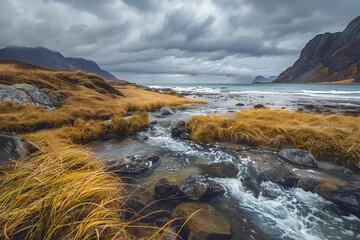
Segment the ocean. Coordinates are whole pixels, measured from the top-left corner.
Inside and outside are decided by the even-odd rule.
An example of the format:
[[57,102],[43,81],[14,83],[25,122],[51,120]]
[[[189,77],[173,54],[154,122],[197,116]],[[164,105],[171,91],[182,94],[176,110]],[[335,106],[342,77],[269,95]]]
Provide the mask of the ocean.
[[157,88],[170,88],[176,91],[185,91],[201,93],[215,93],[250,94],[282,95],[293,95],[313,97],[340,99],[351,99],[360,101],[360,84],[352,85],[328,84],[165,84],[163,85],[151,85],[148,87]]

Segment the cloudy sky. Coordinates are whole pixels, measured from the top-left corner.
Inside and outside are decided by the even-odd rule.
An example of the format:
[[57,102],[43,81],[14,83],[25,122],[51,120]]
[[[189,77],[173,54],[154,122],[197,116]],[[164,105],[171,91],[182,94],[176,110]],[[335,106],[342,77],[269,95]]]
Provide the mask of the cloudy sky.
[[360,14],[360,0],[197,0],[46,0],[0,0],[0,47],[19,45],[32,47],[43,46],[60,52],[67,56],[83,57],[94,60],[103,68],[111,72],[119,78],[146,84],[190,82],[207,83],[241,83],[250,81],[257,75],[277,75],[294,63],[305,43],[319,33],[342,31],[351,20]]

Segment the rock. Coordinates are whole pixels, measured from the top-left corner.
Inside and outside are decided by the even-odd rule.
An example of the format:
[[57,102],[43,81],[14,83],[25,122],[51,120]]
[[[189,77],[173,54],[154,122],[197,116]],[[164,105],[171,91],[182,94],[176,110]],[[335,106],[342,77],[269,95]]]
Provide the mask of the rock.
[[246,106],[242,103],[237,103],[236,106]]
[[172,215],[173,218],[180,218],[181,224],[185,224],[185,230],[180,234],[183,239],[194,240],[230,240],[232,235],[231,231],[231,227],[229,219],[223,215],[213,207],[207,204],[203,203],[182,203],[177,206],[173,212]]
[[39,104],[50,108],[54,108],[54,104],[53,103],[47,95],[42,91],[33,85],[27,84],[14,84],[16,85],[11,85],[14,87],[25,92],[30,96],[32,100],[35,104]]
[[315,109],[315,105],[311,104],[305,104],[304,107],[306,109]]
[[0,84],[0,103],[2,103],[6,101],[10,101],[16,104],[22,104],[26,103],[33,104],[33,102],[29,95],[22,91],[11,86]]
[[14,160],[24,156],[28,153],[30,145],[29,142],[22,138],[18,136],[12,136],[8,135],[0,134],[0,164],[6,162],[10,160]]
[[188,134],[186,132],[186,125],[184,121],[179,120],[179,121],[172,122],[170,127],[171,129],[171,136],[174,138],[179,138],[183,140],[189,139],[188,138]]
[[207,191],[204,196],[205,199],[212,199],[212,198],[217,196],[221,196],[225,194],[225,189],[218,183],[213,180],[209,179],[208,178],[209,186],[209,187]]
[[311,153],[305,150],[297,149],[284,149],[279,152],[278,155],[284,159],[292,163],[299,165],[308,167],[317,168],[317,163],[315,159]]
[[249,162],[247,172],[252,181],[257,181],[257,185],[264,181],[271,181],[280,185],[284,187],[295,187],[299,179],[292,171],[291,168],[275,157],[270,157],[266,158],[260,159],[254,162]]
[[209,175],[214,178],[235,178],[237,175],[239,171],[235,164],[233,162],[227,161],[223,161],[219,162],[214,162],[206,164],[200,164],[199,167],[204,173]]
[[255,106],[254,104],[254,109],[255,109],[268,108],[266,107],[262,104],[256,104]]
[[316,187],[323,182],[324,175],[318,172],[306,169],[294,169],[293,171],[294,173],[297,177],[299,179],[297,183],[297,187],[301,188],[306,191],[316,192],[315,191]]
[[144,141],[148,140],[148,136],[144,135],[138,135],[138,137],[137,137],[140,141]]
[[164,106],[166,107],[162,107],[160,110],[160,114],[163,116],[172,115],[175,113],[173,109],[167,106]]
[[356,215],[359,217],[360,215],[360,192],[358,191],[354,191],[354,189],[340,189],[335,191],[331,194],[330,201],[331,201],[339,205],[343,208]]
[[155,189],[155,199],[159,199],[172,198],[181,196],[185,196],[184,195],[181,190],[180,192],[179,185],[179,183],[177,178],[175,177],[167,177],[165,178],[160,179],[160,180],[155,186],[154,191]]
[[146,157],[145,155],[145,159],[154,163],[155,162],[159,161],[161,157],[157,154],[155,153],[152,153],[148,154]]
[[26,104],[24,103],[36,105],[34,106],[40,105],[44,106],[47,110],[52,110],[55,106],[47,95],[35,86],[28,84],[18,84],[11,86],[0,84],[0,103],[7,101],[10,101],[16,104]]
[[194,200],[198,200],[202,198],[206,193],[208,190],[210,186],[207,178],[202,174],[199,174],[191,176],[187,179],[181,184],[180,189],[188,198]]
[[324,173],[312,170],[304,169],[295,169],[294,172],[299,179],[297,186],[307,191],[313,192],[338,205],[344,209],[360,217],[360,188],[358,183],[354,185],[341,179],[334,175],[328,175]]
[[129,156],[119,160],[110,160],[106,162],[107,167],[108,166],[107,170],[112,171],[120,173],[140,173],[145,170],[149,169],[152,165],[152,162],[147,160],[141,156],[139,155],[135,155],[133,156]]

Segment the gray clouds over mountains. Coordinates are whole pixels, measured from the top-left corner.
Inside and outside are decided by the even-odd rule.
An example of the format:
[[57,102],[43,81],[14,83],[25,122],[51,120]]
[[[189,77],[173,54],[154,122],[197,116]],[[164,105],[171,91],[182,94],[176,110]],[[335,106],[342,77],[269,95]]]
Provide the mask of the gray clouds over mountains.
[[143,83],[176,82],[249,82],[256,75],[277,75],[293,63],[306,43],[317,34],[328,31],[333,32],[342,31],[349,22],[359,14],[360,6],[359,0],[238,0],[101,0],[0,0],[0,48],[11,45],[42,46],[61,52],[66,56],[78,56],[94,60],[103,68],[111,72],[119,78]]

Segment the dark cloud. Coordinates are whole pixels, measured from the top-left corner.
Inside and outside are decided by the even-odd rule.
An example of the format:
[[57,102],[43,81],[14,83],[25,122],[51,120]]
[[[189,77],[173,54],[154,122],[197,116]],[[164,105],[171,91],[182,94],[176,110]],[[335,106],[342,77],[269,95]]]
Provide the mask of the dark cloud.
[[94,60],[107,70],[111,70],[120,78],[126,78],[148,82],[157,80],[162,82],[171,81],[220,81],[247,81],[257,74],[276,75],[293,63],[305,43],[315,35],[327,31],[333,32],[343,30],[348,23],[359,14],[360,1],[356,0],[305,0],[301,1],[293,0],[181,0],[177,1],[167,0],[52,0],[0,0],[0,45],[4,47],[10,45],[43,46],[59,51],[68,56],[80,56]]

